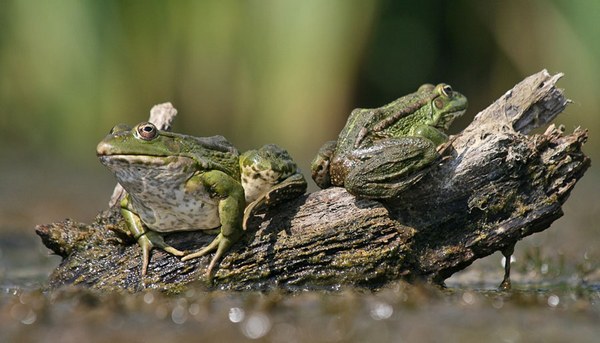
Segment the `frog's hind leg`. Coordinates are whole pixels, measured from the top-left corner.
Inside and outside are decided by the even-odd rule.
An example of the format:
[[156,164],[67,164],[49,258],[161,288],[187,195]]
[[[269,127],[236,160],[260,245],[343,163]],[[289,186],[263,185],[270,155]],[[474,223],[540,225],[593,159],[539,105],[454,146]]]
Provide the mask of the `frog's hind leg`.
[[184,256],[181,261],[184,261],[206,255],[213,251],[216,251],[207,269],[206,274],[209,281],[212,277],[212,270],[234,243],[238,241],[243,234],[242,225],[242,218],[245,205],[244,190],[238,181],[232,178],[228,175],[218,170],[214,170],[202,174],[201,182],[217,196],[221,199],[218,205],[221,227],[220,232],[214,240],[207,246],[199,251]]
[[184,252],[166,244],[162,236],[155,232],[146,230],[140,218],[128,208],[129,202],[128,196],[121,201],[121,211],[129,230],[137,241],[142,250],[142,269],[141,274],[142,276],[146,275],[150,257],[150,252],[154,247],[159,248],[175,256],[183,256]]
[[[403,191],[420,180],[427,171],[429,166],[439,157],[434,143],[427,139],[420,137],[404,137],[400,139],[388,139],[380,142],[379,151],[371,151],[371,158],[355,164],[354,168],[349,172],[344,184],[345,188],[352,194],[366,198],[379,199],[390,199],[398,197]],[[368,149],[377,150],[372,148]]]
[[161,249],[175,256],[182,257],[185,253],[169,245],[165,242],[163,238],[160,234],[153,231],[147,231],[141,236],[139,236],[137,240],[142,249],[143,261],[142,271],[142,275],[145,275],[146,273],[149,262],[149,257],[151,249],[154,247]]

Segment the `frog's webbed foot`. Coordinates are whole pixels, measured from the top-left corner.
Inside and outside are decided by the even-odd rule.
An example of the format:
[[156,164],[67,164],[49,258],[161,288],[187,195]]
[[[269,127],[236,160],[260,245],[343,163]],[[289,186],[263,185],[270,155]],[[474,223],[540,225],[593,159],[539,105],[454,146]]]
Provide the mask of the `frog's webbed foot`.
[[136,239],[142,250],[142,275],[146,275],[149,263],[150,255],[151,250],[155,247],[163,250],[175,256],[183,256],[185,253],[167,244],[166,243],[161,235],[155,232],[151,231],[147,231]]
[[216,250],[216,252],[211,261],[207,269],[206,274],[208,279],[211,280],[212,278],[212,271],[216,265],[233,244],[234,240],[231,239],[220,233],[209,245],[200,250],[196,252],[185,255],[180,261],[185,261],[196,258],[204,256]]
[[390,139],[381,142],[381,149],[370,158],[360,162],[348,173],[344,183],[345,188],[352,194],[365,198],[380,199],[390,199],[398,197],[402,192],[420,180],[427,171],[429,166],[439,157],[433,142],[421,137],[405,137],[400,139]]

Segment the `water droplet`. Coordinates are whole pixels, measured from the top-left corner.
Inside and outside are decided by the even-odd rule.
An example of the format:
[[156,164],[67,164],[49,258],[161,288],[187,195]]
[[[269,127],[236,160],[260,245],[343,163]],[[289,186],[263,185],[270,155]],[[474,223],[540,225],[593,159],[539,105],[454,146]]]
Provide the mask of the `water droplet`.
[[10,311],[10,315],[11,315],[13,319],[17,320],[26,325],[32,324],[36,321],[37,317],[36,313],[28,306],[21,304],[16,304],[11,307]]
[[188,310],[191,315],[195,316],[199,314],[200,312],[200,305],[197,303],[192,303],[189,307],[189,309]]
[[555,295],[551,295],[550,297],[549,295],[547,302],[549,306],[554,307],[558,306],[559,302],[560,304],[560,300],[559,296]]
[[391,317],[393,313],[393,307],[386,303],[380,302],[373,305],[370,312],[371,317],[376,320],[380,320],[387,319]]
[[475,296],[470,292],[466,292],[462,294],[462,299],[466,304],[470,305],[474,304],[475,300]]
[[144,293],[143,300],[146,304],[150,304],[153,303],[154,299],[154,295],[151,293],[149,292],[145,294]]
[[229,320],[234,323],[238,323],[242,321],[243,320],[245,316],[245,312],[242,308],[234,307],[229,309]]
[[32,310],[30,309],[26,316],[21,321],[22,324],[28,325],[32,324],[36,321],[37,317],[36,313]]
[[268,317],[264,314],[260,313],[250,315],[247,320],[242,324],[242,333],[247,337],[253,339],[257,339],[262,337],[268,333],[271,327],[271,323]]
[[174,323],[178,324],[182,324],[186,322],[188,316],[188,312],[184,306],[178,305],[173,308],[173,309],[171,313],[171,318]]
[[501,309],[503,307],[504,303],[504,299],[500,297],[496,297],[498,298],[494,298],[492,302],[492,307],[494,307],[496,309]]

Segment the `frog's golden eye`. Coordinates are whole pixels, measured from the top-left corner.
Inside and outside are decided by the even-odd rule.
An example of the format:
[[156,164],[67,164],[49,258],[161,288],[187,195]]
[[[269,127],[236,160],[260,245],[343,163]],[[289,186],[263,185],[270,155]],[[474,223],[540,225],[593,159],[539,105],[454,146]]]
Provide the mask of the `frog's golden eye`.
[[157,129],[153,124],[148,122],[144,122],[144,123],[139,124],[136,131],[139,138],[149,141],[157,137],[158,133]]
[[441,90],[442,90],[442,92],[445,96],[450,97],[452,96],[452,91],[453,93],[452,87],[449,85],[444,85]]

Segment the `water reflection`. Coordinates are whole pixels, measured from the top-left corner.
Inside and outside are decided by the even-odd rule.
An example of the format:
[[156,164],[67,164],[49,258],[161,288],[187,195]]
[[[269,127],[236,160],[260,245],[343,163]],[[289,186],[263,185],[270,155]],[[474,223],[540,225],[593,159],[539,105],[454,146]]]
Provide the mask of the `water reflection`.
[[244,310],[238,307],[234,307],[229,310],[229,320],[233,323],[237,323],[241,322],[244,318],[245,317],[245,313]]
[[[257,292],[240,293],[208,292],[197,290],[176,295],[148,292],[137,294],[100,294],[81,289],[67,289],[46,293],[35,290],[4,289],[0,297],[0,320],[3,329],[0,333],[0,341],[35,340],[40,337],[52,340],[58,332],[64,332],[63,339],[76,327],[80,339],[93,342],[103,337],[102,341],[123,340],[134,336],[137,340],[177,339],[178,343],[206,340],[238,341],[246,339],[280,342],[347,341],[384,341],[402,339],[421,341],[432,335],[446,335],[448,339],[464,342],[477,341],[484,335],[501,341],[562,340],[577,334],[579,339],[594,338],[592,333],[597,331],[597,321],[600,316],[600,287],[596,284],[587,286],[562,284],[522,287],[509,292],[501,292],[491,289],[478,289],[466,286],[445,289],[426,285],[411,285],[399,282],[376,292],[348,290],[340,292],[261,293]],[[536,322],[536,331],[528,330],[521,323]],[[555,337],[558,328],[562,332]]]
[[27,325],[33,324],[37,320],[37,316],[33,309],[27,305],[18,303],[13,305],[10,309],[10,314],[13,319]]
[[390,318],[394,312],[393,307],[390,305],[386,303],[382,302],[376,302],[371,305],[371,308],[370,315],[373,319],[377,320],[381,320]]
[[271,328],[271,322],[268,316],[263,313],[254,313],[249,316],[242,324],[242,331],[245,336],[252,339],[256,339],[260,338],[264,336],[268,333]]

